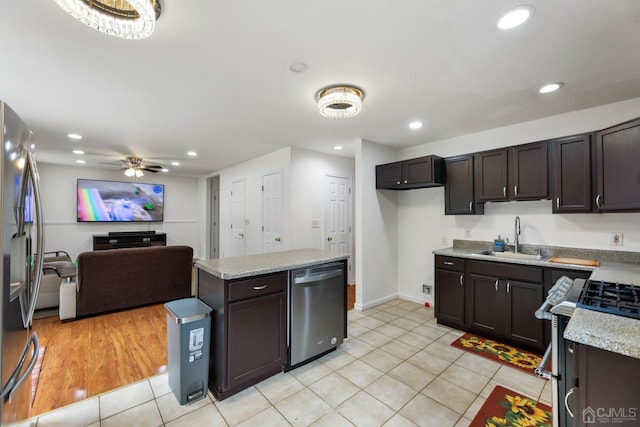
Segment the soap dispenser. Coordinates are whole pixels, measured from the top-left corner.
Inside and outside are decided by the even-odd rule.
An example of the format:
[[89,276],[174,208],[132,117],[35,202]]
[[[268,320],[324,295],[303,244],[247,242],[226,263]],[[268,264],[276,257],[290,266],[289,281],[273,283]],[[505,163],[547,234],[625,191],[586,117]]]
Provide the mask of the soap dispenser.
[[493,249],[494,252],[504,252],[504,242],[500,235],[499,235],[497,239],[494,240],[494,244]]

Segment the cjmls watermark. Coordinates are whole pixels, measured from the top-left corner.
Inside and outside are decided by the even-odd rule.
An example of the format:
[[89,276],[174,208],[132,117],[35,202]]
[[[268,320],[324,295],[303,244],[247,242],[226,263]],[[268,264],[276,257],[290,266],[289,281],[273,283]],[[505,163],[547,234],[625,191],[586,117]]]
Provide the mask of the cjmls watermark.
[[636,425],[638,408],[596,408],[586,407],[582,412],[582,419],[584,424],[614,424],[635,423],[632,425]]

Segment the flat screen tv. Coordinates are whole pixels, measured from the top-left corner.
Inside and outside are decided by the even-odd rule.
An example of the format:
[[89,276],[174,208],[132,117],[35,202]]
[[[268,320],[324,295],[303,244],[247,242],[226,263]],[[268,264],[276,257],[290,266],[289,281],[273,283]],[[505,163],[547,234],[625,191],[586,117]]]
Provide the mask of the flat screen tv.
[[164,185],[156,184],[146,184],[142,183],[84,179],[77,179],[77,222],[158,222],[163,221],[164,207]]

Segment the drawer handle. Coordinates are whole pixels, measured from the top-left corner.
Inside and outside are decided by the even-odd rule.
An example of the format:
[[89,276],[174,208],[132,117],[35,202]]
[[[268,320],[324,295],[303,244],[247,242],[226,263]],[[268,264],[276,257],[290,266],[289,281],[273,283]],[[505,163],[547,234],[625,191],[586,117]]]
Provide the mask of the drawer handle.
[[267,287],[266,283],[265,285],[258,286],[254,286],[253,289],[256,290],[262,290],[266,288]]
[[506,187],[507,186],[503,187],[503,197],[506,197],[507,196]]
[[444,263],[443,261],[444,265],[452,266],[455,264],[452,262],[444,261]]
[[556,199],[556,208],[559,209],[560,207],[560,201],[558,196]]
[[463,286],[464,286],[464,276],[465,275],[461,274],[459,280],[460,285]]
[[510,293],[510,282],[507,282],[506,292],[509,293]]
[[473,208],[473,202],[469,202],[469,212],[472,212],[473,211],[472,206]]
[[495,290],[497,293],[498,289],[498,280],[496,280],[495,283]]
[[514,186],[514,194],[517,198],[518,194],[518,186],[516,186],[518,185]]
[[602,197],[601,195],[597,195],[595,199],[596,206],[599,208],[601,208],[601,201]]

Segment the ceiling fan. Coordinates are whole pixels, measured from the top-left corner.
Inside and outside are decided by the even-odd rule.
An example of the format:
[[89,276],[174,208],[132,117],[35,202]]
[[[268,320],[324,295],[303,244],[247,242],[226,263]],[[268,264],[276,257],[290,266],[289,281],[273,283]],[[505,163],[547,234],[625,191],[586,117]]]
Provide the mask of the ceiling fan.
[[163,169],[162,165],[153,165],[143,164],[142,158],[133,156],[130,156],[123,160],[119,160],[123,163],[121,169],[125,171],[125,175],[131,177],[140,177],[144,175],[142,171],[150,172],[155,173]]

